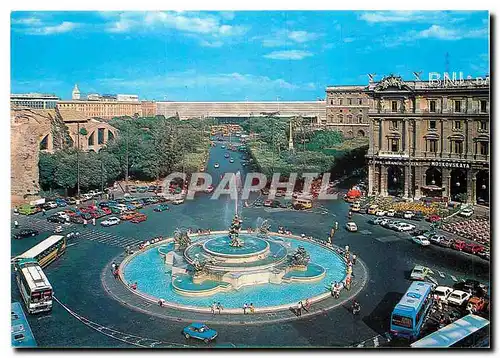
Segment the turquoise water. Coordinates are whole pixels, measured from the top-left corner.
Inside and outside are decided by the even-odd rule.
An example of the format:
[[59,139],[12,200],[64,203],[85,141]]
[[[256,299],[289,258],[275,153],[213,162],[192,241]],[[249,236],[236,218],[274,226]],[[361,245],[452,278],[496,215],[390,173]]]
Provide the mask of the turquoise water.
[[227,234],[222,235],[214,235],[214,238],[209,240],[204,244],[205,248],[212,252],[229,255],[233,255],[237,256],[250,254],[262,251],[267,248],[267,242],[259,238],[245,234],[240,234],[239,237],[244,243],[244,247],[233,247],[229,246],[230,241],[231,241]]
[[313,277],[318,276],[324,272],[325,270],[322,266],[312,263],[310,263],[307,268],[307,270],[295,270],[291,271],[284,275],[284,278],[303,277]]
[[[285,238],[283,239],[291,244],[291,249],[295,250],[299,245],[304,246],[311,257],[311,262],[326,269],[326,274],[324,278],[318,281],[309,283],[299,283],[267,284],[243,287],[236,291],[222,292],[206,297],[190,297],[177,294],[172,289],[170,268],[164,265],[163,261],[157,249],[150,249],[132,259],[124,269],[125,279],[129,282],[138,282],[138,290],[149,295],[182,305],[208,307],[215,301],[220,302],[225,308],[237,308],[242,307],[244,303],[253,303],[255,307],[260,307],[290,304],[295,304],[300,301],[329,291],[330,284],[334,281],[341,281],[345,276],[345,264],[342,258],[331,251],[316,244],[299,240]],[[311,265],[311,270],[316,270],[315,266]]]

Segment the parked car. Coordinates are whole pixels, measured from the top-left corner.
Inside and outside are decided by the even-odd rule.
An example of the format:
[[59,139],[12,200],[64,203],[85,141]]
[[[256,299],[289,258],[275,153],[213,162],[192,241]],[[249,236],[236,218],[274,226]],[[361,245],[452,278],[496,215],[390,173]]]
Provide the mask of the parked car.
[[472,208],[466,208],[462,210],[459,213],[460,216],[466,217],[470,217],[472,216],[474,212]]
[[420,265],[416,265],[413,269],[410,275],[410,279],[413,280],[420,280],[422,281],[426,279],[428,275],[432,273],[432,271],[428,268]]
[[186,339],[193,338],[201,340],[207,343],[214,340],[218,335],[217,331],[214,330],[202,323],[193,323],[183,329],[182,333]]
[[443,235],[432,234],[428,236],[429,241],[434,244],[438,245],[439,244],[441,240],[445,239],[447,238]]
[[466,244],[462,251],[473,254],[476,254],[484,250],[484,246],[473,243],[468,243],[470,244]]
[[392,209],[390,210],[388,210],[386,214],[386,216],[390,217],[394,217],[396,213],[396,211]]
[[180,205],[180,204],[184,203],[184,199],[182,198],[178,198],[180,199],[174,199],[172,202],[172,204],[176,205]]
[[415,225],[413,225],[408,223],[402,222],[396,223],[395,230],[402,232],[407,232],[411,231],[415,229]]
[[68,214],[63,211],[58,211],[60,212],[57,212],[53,215],[57,215],[62,218],[67,222],[68,222],[70,218]]
[[350,232],[357,232],[358,229],[356,224],[353,222],[350,222],[346,223],[346,229]]
[[65,223],[66,221],[65,219],[58,215],[52,215],[46,218],[48,222],[57,223]]
[[460,240],[455,240],[452,246],[452,248],[456,250],[461,251],[465,248],[466,244],[464,241]]
[[19,232],[13,235],[13,238],[17,240],[29,237],[33,237],[39,234],[39,231],[34,229],[21,229]]
[[57,203],[54,201],[50,201],[46,202],[43,206],[46,210],[53,209],[58,207]]
[[56,203],[58,207],[64,207],[68,205],[68,203],[63,199],[59,198],[55,200],[55,204]]
[[120,219],[116,217],[111,217],[101,222],[101,225],[107,227],[115,225],[118,225],[120,223]]
[[448,299],[448,303],[452,305],[458,306],[462,306],[466,304],[471,297],[471,294],[460,290],[455,290],[449,295]]
[[426,220],[432,223],[437,222],[441,220],[441,217],[439,215],[433,214],[428,216],[427,216]]
[[403,215],[403,218],[408,219],[412,219],[415,214],[411,211],[405,211]]
[[75,205],[76,203],[76,199],[74,197],[70,197],[65,199],[69,206],[70,205]]
[[450,295],[453,291],[453,289],[449,287],[445,286],[439,286],[435,288],[434,292],[434,296],[439,298],[442,302],[446,304],[448,303],[448,299]]
[[70,216],[70,222],[72,223],[79,224],[83,224],[84,220],[81,216]]
[[376,205],[372,205],[368,207],[367,214],[375,215],[378,210],[378,206]]
[[164,204],[160,204],[154,208],[154,211],[157,212],[162,212],[168,210],[169,210],[169,206],[168,205],[163,203]]
[[412,241],[420,245],[421,246],[426,246],[430,245],[430,241],[424,236],[423,235],[419,235],[419,236],[412,237]]
[[143,214],[137,213],[131,220],[130,218],[130,222],[135,223],[139,223],[147,220],[147,216]]
[[454,244],[455,241],[454,240],[449,238],[444,237],[442,238],[441,238],[437,244],[442,247],[451,248]]
[[476,280],[472,279],[465,279],[467,280],[463,281],[457,283],[453,285],[454,290],[459,290],[471,293],[471,295],[482,297],[487,293],[487,286]]
[[385,216],[387,212],[384,210],[377,210],[375,214],[377,216]]
[[126,220],[124,221],[130,220],[138,214],[137,212],[133,211],[126,211],[120,217],[119,216],[120,220]]

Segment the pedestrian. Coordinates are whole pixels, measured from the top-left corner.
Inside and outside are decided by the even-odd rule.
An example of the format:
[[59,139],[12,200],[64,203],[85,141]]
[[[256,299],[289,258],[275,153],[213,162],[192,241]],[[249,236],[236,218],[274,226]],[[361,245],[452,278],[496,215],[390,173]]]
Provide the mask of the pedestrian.
[[335,230],[338,230],[338,225],[339,225],[337,221],[335,223]]
[[88,227],[87,226],[87,221],[88,220],[84,219],[83,224],[84,228]]
[[94,227],[96,224],[96,219],[94,218],[92,218],[92,223]]
[[348,253],[349,253],[349,245],[346,245],[345,248],[345,252]]
[[215,315],[216,303],[215,301],[214,301],[211,306],[211,311],[212,315]]
[[356,264],[356,260],[357,258],[356,254],[353,254],[352,259],[352,264],[355,265]]
[[351,287],[352,279],[350,275],[347,275],[347,276],[345,280],[345,286],[348,291],[349,291]]
[[16,229],[19,228],[19,224],[17,220],[14,221],[14,226]]
[[307,299],[306,301],[306,305],[304,305],[304,304],[301,300],[300,304],[301,302],[301,308],[308,313],[309,313],[307,306],[306,308],[308,301]]
[[243,308],[244,315],[245,314],[247,314],[247,312],[246,312],[248,308],[248,304],[246,303],[244,303]]
[[158,303],[161,308],[163,306],[163,302],[161,298]]
[[42,215],[45,216],[46,216],[46,209],[44,208],[42,208]]
[[249,307],[250,311],[251,314],[252,312],[252,315],[255,311],[255,307],[254,309],[253,303],[250,303]]
[[296,309],[297,315],[297,316],[301,316],[302,312],[302,302],[300,301],[297,305]]
[[222,311],[223,307],[219,301],[216,306],[216,310],[217,309],[219,314],[221,314],[221,309]]
[[114,272],[116,268],[116,264],[114,261],[111,265],[111,269],[113,273]]

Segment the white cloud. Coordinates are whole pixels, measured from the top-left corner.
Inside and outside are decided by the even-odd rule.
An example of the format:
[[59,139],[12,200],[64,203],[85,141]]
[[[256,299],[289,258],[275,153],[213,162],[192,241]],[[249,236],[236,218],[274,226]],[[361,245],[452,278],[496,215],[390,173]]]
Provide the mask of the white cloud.
[[343,42],[346,43],[350,43],[355,41],[355,38],[351,37],[345,37],[347,38],[343,38]]
[[282,51],[274,51],[263,56],[266,58],[277,60],[301,60],[307,57],[313,56],[312,52],[307,51],[297,50],[286,50]]
[[325,34],[320,33],[310,32],[302,30],[279,30],[267,35],[263,36],[259,36],[252,38],[255,40],[261,40],[264,47],[274,47],[291,46],[299,44],[305,44],[318,38]]
[[37,25],[41,25],[42,21],[38,18],[34,17],[28,17],[26,18],[12,19],[11,23],[14,25],[28,25],[32,26]]
[[420,21],[425,19],[432,14],[432,12],[420,11],[377,11],[373,12],[363,12],[359,17],[360,19],[370,23],[389,22],[409,22]]
[[116,91],[140,88],[143,90],[161,88],[171,89],[200,88],[217,88],[219,91],[225,88],[232,89],[237,88],[240,90],[244,89],[249,90],[276,90],[280,89],[293,90],[300,89],[311,90],[316,88],[315,84],[311,83],[301,84],[295,84],[281,78],[273,79],[269,77],[250,74],[242,74],[237,72],[229,73],[207,74],[200,74],[193,70],[184,72],[170,73],[163,75],[142,77],[130,80],[119,78],[107,78],[99,80],[99,84],[114,88]]
[[213,41],[201,40],[200,43],[201,46],[206,47],[216,48],[221,47],[225,44],[224,43],[223,41]]
[[64,33],[69,32],[76,28],[81,24],[72,22],[65,21],[57,25],[46,26],[36,27],[32,27],[25,29],[26,33],[33,35],[48,35]]
[[233,20],[235,16],[235,12],[231,11],[223,11],[219,12],[220,17],[226,20]]

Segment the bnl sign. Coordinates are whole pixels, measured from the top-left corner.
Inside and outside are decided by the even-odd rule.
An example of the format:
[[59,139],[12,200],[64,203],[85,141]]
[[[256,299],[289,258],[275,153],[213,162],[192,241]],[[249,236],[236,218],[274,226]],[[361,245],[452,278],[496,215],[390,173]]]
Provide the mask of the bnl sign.
[[436,72],[430,72],[428,82],[430,87],[455,87],[476,85],[477,86],[489,86],[489,76],[484,77],[478,77],[474,78],[468,74],[465,78],[463,72],[450,72],[452,73],[444,72],[443,74]]

